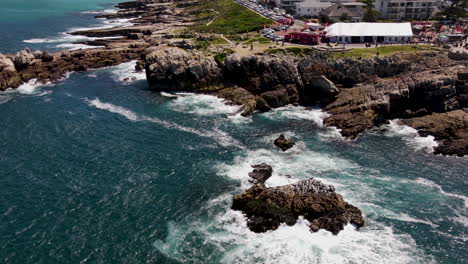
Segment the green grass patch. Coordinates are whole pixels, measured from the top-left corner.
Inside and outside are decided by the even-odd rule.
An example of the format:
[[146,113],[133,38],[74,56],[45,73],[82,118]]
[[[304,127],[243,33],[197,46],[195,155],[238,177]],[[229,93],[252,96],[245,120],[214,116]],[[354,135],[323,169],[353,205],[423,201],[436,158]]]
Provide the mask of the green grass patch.
[[359,58],[357,57],[365,58],[374,57],[378,54],[380,56],[386,56],[401,52],[410,52],[427,51],[434,50],[438,49],[429,45],[392,45],[390,46],[385,46],[370,48],[352,49],[348,51],[331,53],[330,55],[334,57],[350,57]]
[[293,47],[289,47],[287,48],[281,48],[269,49],[265,51],[265,53],[276,54],[286,54],[298,56],[303,55],[307,55],[312,53],[316,51],[310,48]]
[[243,42],[246,44],[249,44],[257,42],[263,44],[267,43],[271,43],[271,40],[262,36],[258,37],[256,37],[249,39]]
[[264,24],[270,24],[272,21],[238,4],[231,0],[203,0],[196,8],[195,12],[200,20],[191,29],[201,32],[207,32],[223,34],[236,34],[254,31],[262,29]]
[[215,55],[214,58],[216,62],[220,65],[222,64],[227,57],[228,56],[234,53],[235,51],[231,49],[227,48],[225,48],[222,53],[218,54]]
[[230,43],[223,38],[219,37],[215,37],[215,39],[209,42],[212,44],[215,45],[229,44]]

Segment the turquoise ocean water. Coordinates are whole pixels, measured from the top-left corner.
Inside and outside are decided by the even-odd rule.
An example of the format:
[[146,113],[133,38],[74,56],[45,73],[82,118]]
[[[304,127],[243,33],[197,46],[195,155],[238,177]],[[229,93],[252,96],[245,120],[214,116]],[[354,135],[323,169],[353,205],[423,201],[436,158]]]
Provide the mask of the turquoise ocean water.
[[[0,263],[464,263],[468,262],[467,232],[468,222],[468,159],[436,156],[429,153],[434,144],[433,139],[417,137],[413,130],[393,123],[374,130],[353,141],[342,139],[335,130],[322,127],[322,119],[326,114],[315,108],[286,107],[248,118],[233,115],[238,107],[225,105],[221,100],[206,95],[180,94],[176,96],[148,91],[144,75],[132,72],[134,62],[83,73],[74,73],[55,85],[38,86],[32,83],[0,94]],[[243,215],[228,208],[233,194],[248,188],[247,175],[251,164],[266,162],[274,166],[274,174],[268,184],[273,186],[313,177],[334,185],[346,200],[361,208],[368,224],[358,232],[350,225],[336,237],[325,231],[312,234],[308,232],[306,221],[300,220],[293,227],[283,226],[276,231],[258,234],[248,231]],[[1,52],[16,52],[22,47],[55,49],[68,42],[24,41],[34,39],[55,40],[70,28],[102,26],[88,11],[112,9],[110,1],[3,1],[0,11],[0,33],[8,35],[0,44]],[[284,154],[272,146],[272,141],[280,132],[297,139],[298,145]],[[124,82],[130,76],[136,77],[136,81]]]

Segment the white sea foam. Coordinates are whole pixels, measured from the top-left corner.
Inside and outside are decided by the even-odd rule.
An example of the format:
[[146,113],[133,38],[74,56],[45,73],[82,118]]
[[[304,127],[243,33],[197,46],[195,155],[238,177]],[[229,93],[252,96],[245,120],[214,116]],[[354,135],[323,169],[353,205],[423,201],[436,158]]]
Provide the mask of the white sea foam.
[[96,46],[91,46],[80,44],[73,44],[73,42],[88,41],[92,41],[102,39],[110,39],[121,38],[119,37],[91,37],[76,35],[72,35],[66,32],[86,31],[88,30],[105,29],[116,27],[124,27],[134,25],[130,22],[134,19],[112,19],[110,20],[98,19],[103,23],[87,27],[77,27],[68,29],[68,31],[60,33],[57,37],[43,38],[35,38],[24,40],[22,42],[35,44],[42,43],[57,43],[56,48],[63,48],[73,50],[80,49],[99,48]]
[[323,120],[330,115],[322,110],[316,109],[310,109],[305,107],[299,106],[288,105],[283,107],[278,108],[263,114],[265,116],[271,119],[276,119],[281,118],[301,120],[308,120],[312,121],[319,126],[323,128]]
[[118,12],[118,10],[116,9],[107,9],[105,10],[94,10],[81,12],[81,13],[86,14],[114,14]]
[[105,47],[103,46],[94,46],[82,44],[65,43],[63,44],[56,45],[56,47],[64,49],[73,50],[86,49],[103,48]]
[[245,147],[237,140],[231,136],[227,133],[216,128],[212,130],[200,130],[188,127],[183,126],[175,123],[160,119],[138,114],[126,108],[109,103],[102,102],[97,98],[91,100],[89,99],[84,99],[89,105],[99,109],[105,110],[123,116],[131,121],[142,121],[151,122],[162,126],[169,129],[173,129],[190,133],[197,135],[201,137],[206,137],[214,140],[220,145],[225,147],[232,146],[243,148]]
[[[391,228],[376,224],[357,231],[349,224],[337,235],[333,235],[323,229],[316,233],[309,233],[309,222],[300,218],[294,226],[281,225],[277,230],[263,233],[254,233],[247,229],[245,217],[238,211],[234,211],[226,208],[226,212],[215,216],[213,222],[196,222],[189,225],[179,225],[172,223],[168,225],[168,235],[165,240],[157,240],[154,245],[161,253],[168,257],[184,263],[193,263],[198,261],[224,263],[352,263],[427,263],[434,262],[429,258],[424,258],[422,253],[417,248],[415,242],[410,236],[395,234]],[[191,250],[190,239],[200,239],[203,243],[205,248],[216,248],[212,254],[197,250]],[[229,196],[222,196],[221,199],[216,199],[208,206],[219,203],[229,204]]]
[[37,79],[31,79],[31,80],[19,86],[16,90],[18,92],[22,94],[32,95],[41,96],[46,95],[52,93],[52,91],[43,91],[39,90],[40,87],[49,86],[52,84],[50,82],[46,83],[39,82]]
[[185,93],[177,93],[178,96],[177,99],[170,102],[171,108],[176,111],[195,114],[200,115],[214,115],[219,114],[234,115],[240,110],[240,106],[226,104],[224,100],[215,96],[201,94]]
[[[337,171],[343,172],[345,169],[356,168],[356,165],[342,159],[330,156],[330,155],[309,150],[304,145],[302,151],[283,152],[266,149],[260,149],[246,152],[246,155],[236,157],[233,164],[218,164],[217,167],[219,175],[240,181],[244,189],[250,186],[248,174],[252,169],[251,165],[263,163],[270,164],[273,168],[273,175],[265,184],[269,186],[277,186],[295,182],[302,179],[306,179],[312,177],[318,177],[321,173]],[[326,183],[332,183],[328,179]],[[334,181],[333,185],[338,185]]]
[[146,79],[146,75],[145,71],[140,72],[136,72],[135,68],[136,64],[136,61],[129,61],[131,62],[123,63],[114,67],[110,67],[111,72],[115,80],[120,82],[127,83],[139,80],[144,80]]
[[160,92],[160,95],[166,97],[172,98],[176,98],[179,97],[175,94],[163,92]]
[[433,152],[434,148],[438,146],[438,144],[433,136],[422,137],[418,134],[417,130],[411,127],[404,125],[399,124],[399,120],[392,120],[389,125],[386,125],[388,132],[385,134],[388,136],[398,136],[403,138],[403,140],[416,150],[424,150],[429,152]]

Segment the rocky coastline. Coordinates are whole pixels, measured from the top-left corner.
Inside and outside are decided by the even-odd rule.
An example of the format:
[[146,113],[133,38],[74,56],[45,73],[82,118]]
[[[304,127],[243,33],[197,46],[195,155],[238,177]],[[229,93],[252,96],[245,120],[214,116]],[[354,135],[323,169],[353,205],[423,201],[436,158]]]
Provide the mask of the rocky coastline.
[[[100,15],[96,17],[109,20],[120,19],[127,19],[132,22],[132,26],[118,26],[107,28],[85,30],[67,33],[71,35],[79,35],[94,38],[94,40],[76,42],[73,44],[82,44],[95,47],[96,48],[63,51],[52,53],[27,49],[20,51],[15,54],[0,54],[0,91],[17,88],[22,84],[34,79],[41,83],[53,82],[62,79],[67,73],[111,66],[134,60],[142,60],[148,47],[158,46],[168,35],[173,36],[176,31],[191,24],[193,19],[183,7],[178,7],[177,1],[153,0],[138,0],[121,3],[116,6],[120,10],[116,13]],[[143,67],[136,67],[141,71]]]
[[[411,53],[366,59],[354,58],[333,58],[322,52],[317,52],[301,57],[291,55],[261,54],[240,57],[235,54],[229,56],[222,61],[216,61],[213,56],[208,56],[198,51],[167,46],[149,52],[145,61],[146,74],[150,86],[153,90],[170,92],[183,91],[214,94],[235,104],[242,105],[242,115],[247,116],[256,111],[262,112],[290,104],[299,104],[306,105],[319,104],[331,115],[324,120],[325,125],[337,127],[345,137],[354,139],[367,130],[393,119],[404,119],[449,113],[443,116],[450,120],[456,116],[466,119],[467,113],[461,110],[468,107],[467,60],[458,60],[445,51]],[[468,141],[448,133],[441,133],[458,122],[448,121],[420,135],[436,135],[440,145],[434,153],[463,156],[467,154],[466,148]],[[431,118],[419,119],[418,128],[426,127],[423,122],[430,122]],[[411,127],[415,122],[407,122]],[[449,114],[455,110],[457,114]],[[452,144],[455,139],[458,143]]]
[[[190,8],[198,4],[197,0],[168,1],[164,0],[138,0],[118,4],[119,12],[112,14],[98,15],[104,19],[130,19],[133,25],[73,32],[68,34],[91,37],[97,39],[78,43],[97,47],[92,49],[65,51],[51,53],[26,49],[15,54],[0,55],[0,91],[9,88],[15,88],[33,79],[43,83],[60,80],[69,72],[111,66],[137,59],[137,70],[145,70],[150,88],[156,91],[176,92],[181,91],[211,94],[225,99],[232,104],[242,105],[241,115],[247,116],[257,111],[263,112],[290,104],[321,105],[330,116],[324,120],[324,125],[337,127],[344,137],[354,139],[367,130],[393,119],[403,119],[405,124],[418,129],[421,135],[433,135],[440,144],[433,153],[463,156],[468,154],[467,146],[466,125],[468,102],[468,75],[466,57],[444,51],[417,52],[370,58],[339,58],[324,52],[318,51],[302,56],[284,53],[260,53],[248,55],[228,54],[223,50],[217,51],[213,48],[206,51],[196,50],[195,42],[209,38],[208,34],[187,33],[187,28],[198,20]],[[435,120],[445,120],[433,126]]]

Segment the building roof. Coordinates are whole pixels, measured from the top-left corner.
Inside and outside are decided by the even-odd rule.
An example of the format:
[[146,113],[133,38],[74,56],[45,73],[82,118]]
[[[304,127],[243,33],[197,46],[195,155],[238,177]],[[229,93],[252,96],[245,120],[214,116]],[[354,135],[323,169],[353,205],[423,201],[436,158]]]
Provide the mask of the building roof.
[[321,14],[328,17],[340,17],[344,15],[342,14],[346,14],[349,17],[356,17],[361,15],[357,14],[356,13],[356,12],[350,8],[345,7],[343,4],[334,4],[321,12],[320,14]]
[[336,23],[329,26],[323,31],[327,31],[327,36],[331,37],[338,36],[411,36],[413,35],[411,27],[411,23],[408,22],[404,23]]

